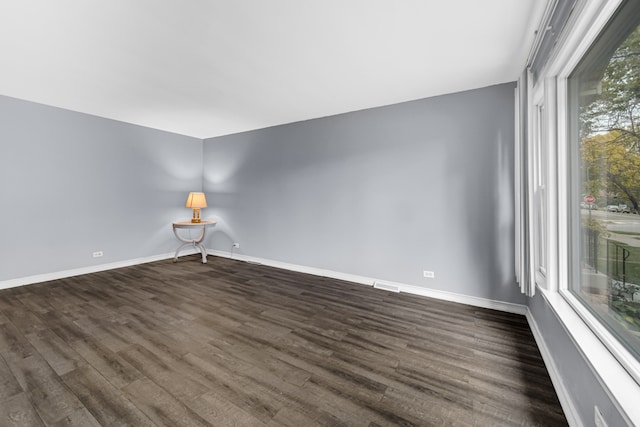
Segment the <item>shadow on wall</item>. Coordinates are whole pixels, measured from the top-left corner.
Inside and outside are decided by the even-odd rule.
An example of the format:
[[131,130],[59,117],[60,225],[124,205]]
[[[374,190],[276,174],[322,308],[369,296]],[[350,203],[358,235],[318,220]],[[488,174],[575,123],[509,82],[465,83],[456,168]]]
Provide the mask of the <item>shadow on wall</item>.
[[[258,143],[259,135],[255,132],[246,132],[246,133],[224,136],[224,143],[216,143],[214,139],[204,142],[203,177],[203,190],[207,195],[209,207],[203,213],[203,219],[214,220],[218,223],[205,238],[205,247],[223,251],[231,252],[233,243],[238,241],[238,237],[234,232],[234,214],[237,210],[238,171],[243,169],[249,157],[253,154],[252,150],[254,143]],[[215,144],[215,152],[212,156],[213,160],[206,164],[208,157],[208,144]]]
[[[476,171],[472,174],[460,174],[458,187],[464,187],[463,197],[468,207],[466,218],[466,242],[463,246],[467,252],[466,258],[474,264],[466,267],[468,271],[474,273],[468,280],[484,280],[489,281],[482,288],[486,290],[485,298],[501,300],[510,293],[517,296],[517,286],[515,282],[514,249],[513,162],[513,147],[505,136],[505,129],[498,129],[496,134],[486,139],[488,143],[471,148],[469,155],[465,157],[463,165],[457,165],[463,169]],[[495,165],[495,167],[476,169],[471,165],[475,162],[480,162],[486,165]]]

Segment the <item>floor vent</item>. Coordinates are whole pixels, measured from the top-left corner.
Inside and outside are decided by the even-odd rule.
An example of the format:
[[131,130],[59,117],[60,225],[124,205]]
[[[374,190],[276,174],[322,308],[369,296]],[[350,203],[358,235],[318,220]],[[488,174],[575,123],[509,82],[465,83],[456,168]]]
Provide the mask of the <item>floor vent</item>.
[[399,287],[395,286],[396,285],[387,284],[379,282],[374,282],[373,288],[389,291],[392,292],[399,293],[400,291]]

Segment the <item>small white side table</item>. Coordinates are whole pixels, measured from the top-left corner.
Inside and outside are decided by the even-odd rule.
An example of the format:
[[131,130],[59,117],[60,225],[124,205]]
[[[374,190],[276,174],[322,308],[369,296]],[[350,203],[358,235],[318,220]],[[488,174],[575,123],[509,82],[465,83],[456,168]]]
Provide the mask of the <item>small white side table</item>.
[[[190,245],[199,248],[202,256],[202,263],[207,264],[207,255],[206,248],[201,243],[205,236],[205,232],[207,228],[216,225],[216,221],[203,220],[199,223],[192,223],[189,219],[184,221],[177,221],[172,223],[173,231],[177,239],[184,243],[176,250],[173,262],[177,262],[179,252],[184,248]],[[178,229],[200,229],[200,235],[194,239],[186,239],[179,234]]]

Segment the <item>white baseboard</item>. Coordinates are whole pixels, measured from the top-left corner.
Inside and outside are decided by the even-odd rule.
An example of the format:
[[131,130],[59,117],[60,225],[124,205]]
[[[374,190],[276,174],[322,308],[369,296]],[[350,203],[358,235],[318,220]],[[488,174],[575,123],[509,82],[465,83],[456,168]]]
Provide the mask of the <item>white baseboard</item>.
[[528,308],[523,305],[493,300],[416,286],[397,282],[383,281],[374,278],[322,269],[277,261],[222,251],[206,249],[208,253],[217,256],[235,259],[258,264],[325,277],[357,283],[373,287],[375,283],[383,284],[397,289],[401,292],[470,305],[478,307],[491,309],[518,314],[525,315]]
[[[95,265],[86,267],[36,275],[2,281],[0,281],[0,290],[54,280],[103,271],[168,259],[173,258],[176,253],[173,252],[146,257],[138,258],[115,262]],[[194,249],[186,249],[180,252],[180,256],[188,255],[200,252]]]
[[209,249],[207,249],[208,254],[258,264],[284,269],[286,270],[300,272],[313,275],[332,278],[369,286],[373,286],[373,280],[367,277],[345,273],[340,273],[318,268],[305,266],[267,259],[229,252]]
[[461,294],[409,285],[403,284],[399,286],[401,292],[409,293],[447,301],[465,304],[478,307],[496,310],[511,313],[523,315],[526,313],[527,307],[523,305],[500,301],[488,299]]
[[546,367],[568,423],[571,426],[581,426],[582,423],[567,387],[566,387],[558,369],[534,318],[527,306],[526,308],[526,317]]
[[[401,292],[486,308],[524,315],[527,311],[527,307],[522,305],[487,299],[421,287],[396,282],[382,281],[369,277],[300,265],[217,250],[207,249],[208,254],[228,258],[309,274],[341,280],[373,287],[375,283],[387,285],[396,288]],[[15,287],[65,278],[152,262],[172,258],[174,253],[163,254],[85,267],[0,281],[0,290]],[[181,251],[181,256],[198,253],[195,249]]]
[[[521,305],[471,296],[444,291],[420,287],[397,282],[383,281],[374,278],[295,264],[222,251],[207,249],[208,253],[212,255],[275,267],[293,271],[341,280],[373,287],[375,283],[382,284],[395,288],[401,292],[428,297],[485,308],[524,315],[528,312],[528,307]],[[173,258],[174,252],[163,254],[73,269],[0,281],[0,289],[4,289],[103,271]],[[181,251],[181,256],[198,253],[196,249]]]

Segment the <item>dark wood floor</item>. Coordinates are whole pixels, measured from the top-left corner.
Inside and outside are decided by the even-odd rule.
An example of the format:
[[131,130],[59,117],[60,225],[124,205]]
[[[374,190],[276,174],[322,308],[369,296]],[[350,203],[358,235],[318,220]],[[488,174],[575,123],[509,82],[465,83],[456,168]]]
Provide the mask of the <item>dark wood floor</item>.
[[335,426],[544,425],[567,425],[525,317],[403,294],[390,293],[359,285],[213,257],[203,266],[197,256],[184,257],[176,264],[164,261],[0,291],[0,426],[115,426],[119,425],[218,426]]

